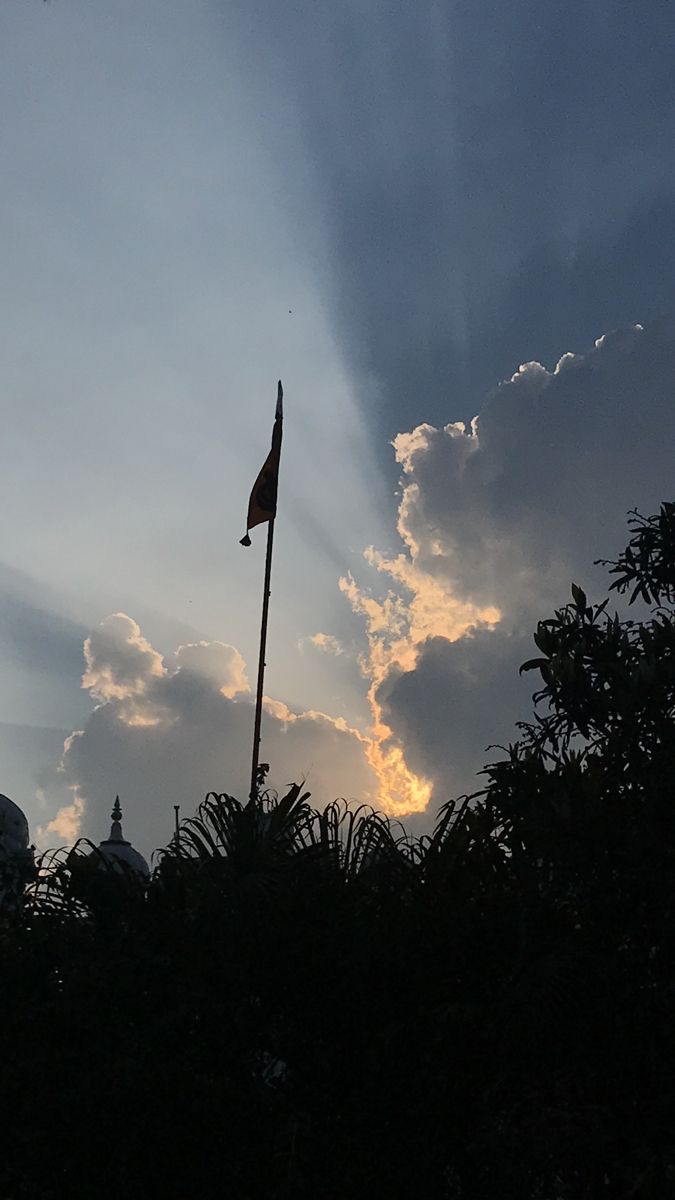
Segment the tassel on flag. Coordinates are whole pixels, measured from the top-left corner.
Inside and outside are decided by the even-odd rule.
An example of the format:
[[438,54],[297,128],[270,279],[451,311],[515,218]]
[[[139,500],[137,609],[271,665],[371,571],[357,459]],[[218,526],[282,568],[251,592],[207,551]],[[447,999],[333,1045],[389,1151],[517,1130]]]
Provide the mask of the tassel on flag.
[[276,514],[283,418],[283,390],[281,381],[279,381],[271,450],[254,484],[250,497],[248,509],[246,535],[240,540],[240,544],[247,547],[251,545],[249,531],[257,525],[274,520]]

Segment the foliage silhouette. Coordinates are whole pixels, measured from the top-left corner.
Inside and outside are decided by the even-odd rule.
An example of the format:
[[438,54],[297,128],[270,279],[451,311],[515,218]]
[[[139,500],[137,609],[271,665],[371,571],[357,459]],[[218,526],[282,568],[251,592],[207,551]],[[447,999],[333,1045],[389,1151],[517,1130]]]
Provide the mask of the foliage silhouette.
[[664,505],[656,518],[632,515],[630,547],[610,568],[614,589],[652,605],[643,620],[621,620],[573,584],[571,601],[535,630],[537,656],[522,667],[541,676],[533,718],[486,772],[483,790],[442,807],[433,835],[414,840],[382,814],[336,802],[317,812],[300,786],[243,805],[227,794],[211,793],[158,858],[149,883],[93,859],[89,843],[45,859],[21,906],[5,912],[0,927],[0,1037],[6,1104],[0,1194],[18,1198],[151,1197],[405,1197],[525,1200],[675,1196],[674,1060],[675,928],[675,505]]

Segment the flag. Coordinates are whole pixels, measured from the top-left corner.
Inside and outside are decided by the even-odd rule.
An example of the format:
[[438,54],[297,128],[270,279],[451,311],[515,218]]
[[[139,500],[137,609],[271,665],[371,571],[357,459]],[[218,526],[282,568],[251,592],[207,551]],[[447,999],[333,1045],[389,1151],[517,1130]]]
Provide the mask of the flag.
[[283,395],[282,383],[279,381],[271,450],[254,484],[249,501],[246,533],[239,543],[250,547],[249,531],[259,524],[273,520],[276,515],[278,481],[282,435],[283,413],[282,409]]

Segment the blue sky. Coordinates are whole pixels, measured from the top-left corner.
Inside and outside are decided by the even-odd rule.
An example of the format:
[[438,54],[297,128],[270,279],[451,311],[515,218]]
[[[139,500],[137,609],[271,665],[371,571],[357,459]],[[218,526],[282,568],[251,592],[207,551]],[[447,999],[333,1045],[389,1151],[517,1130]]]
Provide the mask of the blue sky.
[[[624,510],[672,495],[673,335],[668,319],[675,306],[675,14],[670,3],[440,3],[184,3],[5,0],[0,16],[2,319],[4,424],[0,548],[0,785],[52,839],[76,829],[97,835],[114,792],[127,790],[127,819],[146,849],[160,842],[173,802],[193,807],[207,787],[242,791],[251,697],[231,678],[233,646],[254,678],[264,534],[247,553],[238,547],[250,485],[268,448],[277,377],[286,387],[286,420],[268,677],[268,746],[277,784],[305,772],[320,802],[338,791],[404,808],[467,786],[488,742],[506,737],[528,703],[514,670],[535,618],[563,598],[570,578],[621,543]],[[459,440],[442,428],[478,415],[478,440]],[[83,689],[84,641],[93,634],[98,652]],[[603,333],[639,323],[644,329],[594,348]],[[535,360],[550,372],[525,371],[496,393],[497,384]],[[566,351],[578,354],[574,371],[552,372]],[[51,832],[48,823],[75,803],[75,810]],[[100,624],[121,611],[131,623]],[[404,439],[423,424],[436,432]]]

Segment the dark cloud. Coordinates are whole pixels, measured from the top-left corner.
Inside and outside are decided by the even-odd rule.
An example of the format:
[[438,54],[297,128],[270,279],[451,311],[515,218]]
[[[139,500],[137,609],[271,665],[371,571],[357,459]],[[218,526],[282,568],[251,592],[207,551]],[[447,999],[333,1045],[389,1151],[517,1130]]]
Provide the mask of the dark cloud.
[[406,760],[411,770],[434,782],[434,806],[485,785],[478,773],[484,764],[501,754],[489,752],[488,747],[516,740],[516,720],[526,720],[531,714],[532,676],[519,677],[518,664],[534,654],[531,633],[497,629],[493,631],[477,630],[471,635],[452,643],[440,638],[432,639],[423,647],[414,670],[397,676],[379,691],[385,717],[406,749]]
[[584,351],[588,347],[590,331],[597,328],[612,329],[637,321],[646,323],[675,310],[675,197],[660,195],[637,206],[616,229],[586,232],[576,240],[552,239],[531,250],[492,297],[487,298],[475,320],[471,338],[468,371],[471,381],[466,398],[471,404],[497,379],[509,376],[517,364],[534,359],[553,366],[563,345],[574,351]]
[[647,321],[675,309],[675,160],[672,153],[675,89],[672,55],[675,9],[665,0],[630,5],[614,0],[597,3],[488,0],[478,11],[472,0],[424,0],[410,7],[387,0],[365,10],[362,4],[277,5],[255,0],[240,9],[240,37],[258,50],[257,63],[286,102],[260,111],[261,135],[273,138],[278,123],[300,122],[310,159],[309,187],[319,201],[328,253],[317,257],[350,360],[360,368],[362,400],[379,432],[391,436],[414,420],[441,421],[450,403],[460,417],[470,416],[484,390],[524,360],[550,361],[560,345],[583,349],[591,331],[637,320]]
[[529,613],[550,600],[572,566],[588,571],[594,558],[613,551],[623,534],[622,513],[637,504],[652,509],[674,486],[672,446],[675,442],[675,321],[663,321],[643,330],[636,326],[604,336],[587,355],[564,355],[552,372],[535,363],[526,364],[488,398],[471,431],[467,427],[425,428],[396,440],[410,490],[403,508],[402,527],[419,547],[416,564],[451,581],[454,593],[477,604],[498,604],[505,612],[526,603]]
[[396,439],[397,455],[404,469],[398,527],[407,551],[392,559],[374,555],[391,588],[386,603],[353,591],[351,604],[368,619],[370,652],[367,664],[383,719],[413,772],[435,783],[434,800],[479,786],[474,774],[485,763],[487,743],[513,740],[515,721],[530,715],[531,678],[518,680],[518,665],[536,652],[530,637],[537,621],[568,600],[571,581],[583,584],[591,598],[602,599],[609,581],[592,560],[616,555],[626,540],[625,512],[634,507],[649,514],[675,491],[675,321],[662,321],[644,329],[632,327],[601,337],[588,355],[564,355],[553,372],[531,362],[493,392],[470,429],[458,422],[439,429],[426,424]]

